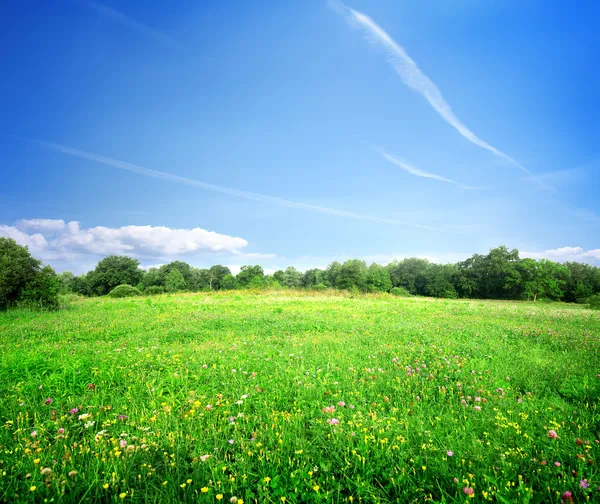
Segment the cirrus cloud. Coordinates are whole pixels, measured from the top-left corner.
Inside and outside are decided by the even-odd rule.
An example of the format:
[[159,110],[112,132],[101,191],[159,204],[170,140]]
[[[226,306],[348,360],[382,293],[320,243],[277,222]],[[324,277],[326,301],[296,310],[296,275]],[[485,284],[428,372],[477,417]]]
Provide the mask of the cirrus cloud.
[[542,252],[521,252],[519,256],[535,259],[546,259],[558,262],[567,262],[571,261],[576,262],[580,262],[592,264],[600,262],[600,249],[596,249],[586,250],[581,247],[562,247],[560,248],[547,250]]

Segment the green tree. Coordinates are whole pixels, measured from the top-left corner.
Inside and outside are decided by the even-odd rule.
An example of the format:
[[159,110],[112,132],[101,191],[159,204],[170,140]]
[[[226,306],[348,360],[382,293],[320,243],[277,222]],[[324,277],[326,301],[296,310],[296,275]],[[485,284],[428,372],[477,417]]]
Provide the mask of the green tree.
[[193,290],[198,290],[199,288],[195,283],[195,279],[192,271],[192,267],[188,264],[182,261],[173,261],[173,262],[163,265],[159,268],[159,276],[161,280],[161,284],[166,288],[166,280],[168,276],[172,270],[176,269],[180,272],[183,277],[186,284],[186,288]]
[[139,260],[124,256],[113,256],[106,257],[100,261],[98,263],[94,270],[88,273],[87,278],[88,283],[92,292],[97,295],[103,295],[108,294],[111,290],[119,285],[125,284],[135,286],[140,282],[143,277],[143,272],[139,267]]
[[392,287],[392,283],[388,269],[373,262],[368,269],[366,285],[367,283],[367,290],[375,292],[389,292]]
[[220,264],[212,266],[209,270],[210,274],[209,281],[209,288],[212,290],[219,290],[221,287],[221,283],[224,277],[231,274],[231,272],[229,268]]
[[565,286],[570,275],[569,269],[563,265],[544,259],[537,261],[533,259],[527,258],[520,261],[519,267],[521,274],[521,287],[524,299],[536,301],[540,297],[544,297],[549,299],[558,300],[564,296],[563,287]]
[[60,284],[60,292],[64,294],[65,293],[69,293],[73,292],[73,285],[75,276],[72,272],[68,271],[62,271],[58,276]]
[[54,270],[49,266],[45,266],[37,273],[33,279],[29,281],[23,290],[20,297],[19,302],[26,303],[27,305],[44,308],[55,309],[59,307],[59,300],[58,296],[60,289],[60,280]]
[[159,269],[155,267],[153,267],[143,273],[142,282],[144,286],[144,289],[154,286],[160,286],[164,288],[164,282],[161,276]]
[[419,258],[411,257],[413,258],[406,258],[401,261],[394,260],[387,267],[394,287],[402,287],[412,294],[419,295],[425,295],[425,284],[427,277],[427,271],[432,266],[428,260]]
[[344,262],[341,266],[335,281],[336,288],[349,290],[356,288],[363,291],[366,290],[367,280],[367,267],[365,262],[358,259],[351,259]]
[[237,276],[237,282],[240,287],[247,288],[261,288],[264,284],[264,273],[263,269],[259,264],[254,266],[242,266],[240,271]]
[[283,285],[284,281],[284,275],[285,275],[284,271],[280,270],[276,270],[273,275],[273,279],[279,283],[281,285]]
[[168,292],[176,292],[180,290],[183,290],[187,287],[186,282],[181,272],[178,268],[173,268],[167,275],[165,282],[165,290]]
[[325,275],[326,279],[325,285],[336,288],[338,287],[337,283],[339,274],[341,269],[341,265],[338,261],[334,261],[327,266]]
[[296,288],[302,286],[302,274],[294,267],[290,266],[285,270],[283,278],[283,285],[289,288]]
[[31,256],[27,248],[19,245],[13,239],[0,237],[0,309],[5,309],[18,301],[24,288],[35,279],[40,270],[41,262]]
[[236,289],[237,285],[237,281],[235,276],[231,274],[227,274],[229,275],[225,275],[221,281],[221,289],[226,290],[231,290]]

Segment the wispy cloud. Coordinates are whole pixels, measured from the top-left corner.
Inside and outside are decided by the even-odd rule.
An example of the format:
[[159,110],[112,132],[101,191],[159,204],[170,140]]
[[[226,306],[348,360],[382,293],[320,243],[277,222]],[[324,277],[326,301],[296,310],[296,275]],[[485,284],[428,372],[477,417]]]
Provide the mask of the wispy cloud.
[[380,150],[380,153],[385,159],[405,171],[415,176],[437,180],[443,182],[452,184],[464,189],[475,189],[475,187],[466,185],[454,180],[432,173],[426,172],[409,164],[403,160],[397,157]]
[[187,185],[210,191],[234,196],[246,199],[279,206],[305,210],[357,220],[386,224],[400,225],[433,231],[441,231],[457,233],[465,233],[456,229],[444,228],[417,223],[394,219],[365,215],[352,212],[293,201],[277,197],[211,184],[172,174],[147,168],[123,161],[84,151],[52,142],[29,140],[46,148],[65,154],[89,160],[142,175]]
[[521,252],[519,256],[535,259],[541,259],[543,258],[558,262],[565,262],[569,261],[595,264],[600,262],[600,249],[596,249],[586,250],[581,247],[563,247],[539,252]]
[[455,115],[450,106],[445,100],[439,88],[418,66],[414,60],[408,55],[404,48],[391,38],[389,34],[366,15],[348,7],[342,3],[334,0],[329,0],[329,5],[337,12],[345,17],[352,26],[356,26],[362,29],[370,41],[382,47],[388,55],[388,61],[407,87],[423,96],[442,118],[453,127],[465,138],[474,144],[513,164],[524,172],[531,176],[531,172],[512,157],[481,139],[472,131]]
[[141,22],[134,19],[119,11],[94,0],[82,0],[82,4],[93,10],[101,16],[114,22],[150,37],[163,44],[181,49],[184,49],[180,44],[168,36],[152,28]]

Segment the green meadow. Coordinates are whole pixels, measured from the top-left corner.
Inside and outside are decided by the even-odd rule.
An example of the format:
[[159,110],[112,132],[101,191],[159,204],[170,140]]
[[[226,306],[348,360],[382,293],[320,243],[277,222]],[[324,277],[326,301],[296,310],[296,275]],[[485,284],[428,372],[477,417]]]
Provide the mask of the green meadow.
[[56,313],[13,310],[0,314],[0,502],[216,502],[263,503],[362,502],[366,503],[419,502],[600,502],[600,407],[600,312],[565,304],[433,299],[284,291],[267,293],[229,292],[114,298],[68,299]]

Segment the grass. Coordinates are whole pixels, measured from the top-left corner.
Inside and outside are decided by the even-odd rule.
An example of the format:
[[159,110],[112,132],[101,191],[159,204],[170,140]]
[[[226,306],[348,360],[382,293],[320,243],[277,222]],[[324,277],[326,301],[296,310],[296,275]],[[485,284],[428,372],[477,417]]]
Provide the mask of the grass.
[[560,502],[564,492],[572,492],[574,501],[600,500],[598,463],[600,430],[598,364],[600,336],[600,313],[568,305],[470,301],[278,292],[268,294],[234,293],[190,294],[120,299],[99,298],[75,301],[58,312],[0,312],[0,502],[197,502],[279,503],[332,502]]

